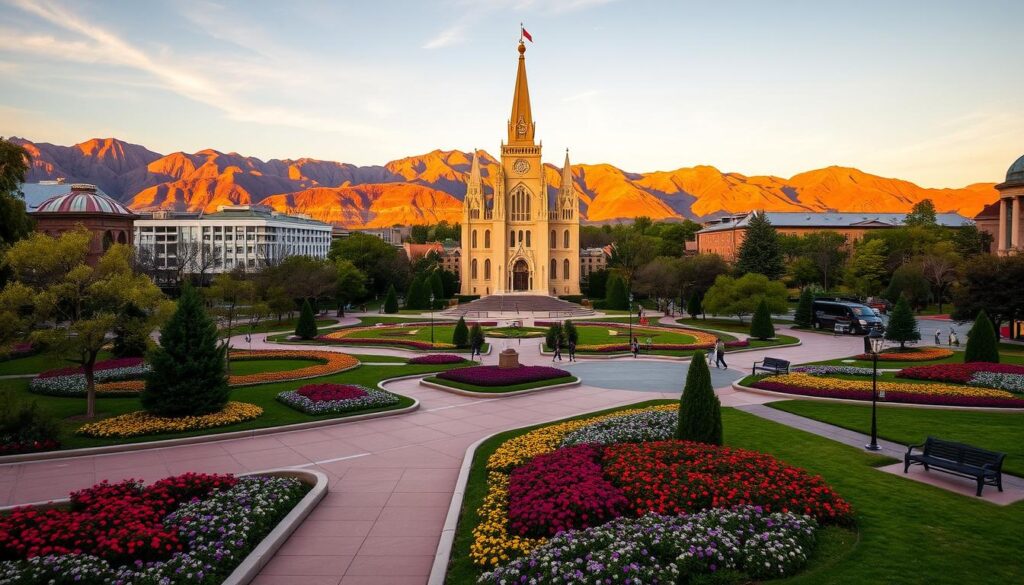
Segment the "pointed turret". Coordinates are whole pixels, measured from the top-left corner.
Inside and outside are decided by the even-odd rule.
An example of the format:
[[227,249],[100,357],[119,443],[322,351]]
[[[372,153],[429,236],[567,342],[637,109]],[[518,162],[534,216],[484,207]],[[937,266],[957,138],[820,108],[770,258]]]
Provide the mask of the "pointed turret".
[[516,82],[511,117],[508,123],[508,143],[519,145],[525,144],[534,145],[535,126],[532,116],[525,62],[525,55],[526,47],[521,40],[518,47],[519,58]]
[[569,159],[569,152],[567,148],[564,164],[562,171],[562,182],[561,189],[563,193],[567,192],[571,194],[573,190],[572,187],[573,183],[570,160]]
[[479,161],[479,155],[478,150],[474,149],[469,180],[468,181],[468,186],[479,188],[482,183]]
[[464,208],[464,215],[469,219],[480,219],[480,210],[483,209],[483,188],[479,160],[479,155],[478,150],[474,149],[470,173],[467,183],[467,189],[463,204]]
[[574,219],[576,212],[578,199],[574,187],[571,166],[568,149],[566,149],[566,154],[561,177],[561,185],[558,198],[558,207],[559,217],[564,220]]

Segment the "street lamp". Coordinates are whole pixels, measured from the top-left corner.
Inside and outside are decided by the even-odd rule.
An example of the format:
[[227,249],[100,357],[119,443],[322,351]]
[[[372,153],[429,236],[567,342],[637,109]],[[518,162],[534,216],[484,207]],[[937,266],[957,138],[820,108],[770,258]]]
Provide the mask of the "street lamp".
[[431,294],[430,297],[431,335],[431,345],[434,346],[434,332],[433,311],[433,307],[435,298],[433,294]]
[[629,341],[631,344],[633,339],[632,330],[632,305],[634,298],[632,293],[630,292],[628,296],[629,306]]
[[873,328],[870,333],[865,339],[865,348],[872,356],[873,369],[872,378],[872,411],[870,444],[865,446],[866,450],[877,451],[881,449],[877,441],[877,400],[879,396],[877,388],[877,370],[878,356],[882,349],[884,343],[884,339],[883,335],[878,328]]

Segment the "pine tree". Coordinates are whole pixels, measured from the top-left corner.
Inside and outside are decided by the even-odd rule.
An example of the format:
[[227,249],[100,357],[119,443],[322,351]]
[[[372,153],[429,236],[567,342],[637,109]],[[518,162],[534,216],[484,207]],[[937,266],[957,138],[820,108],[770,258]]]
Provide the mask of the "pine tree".
[[295,335],[301,339],[306,340],[312,339],[316,337],[318,332],[313,309],[308,299],[304,299],[299,318],[296,325]]
[[629,303],[627,286],[625,281],[621,275],[617,274],[612,274],[609,279],[606,291],[605,308],[612,310],[625,310],[629,309]]
[[919,341],[920,335],[917,322],[906,299],[901,296],[892,311],[885,334],[885,340],[900,342],[900,348],[904,350],[906,342]]
[[470,331],[470,343],[475,347],[482,348],[485,341],[485,337],[482,328],[479,324],[474,324]]
[[968,334],[964,358],[965,363],[974,362],[980,362],[999,363],[998,341],[991,321],[983,309],[978,314],[972,327]]
[[227,404],[230,392],[225,368],[227,346],[219,344],[216,324],[205,311],[199,293],[187,284],[178,302],[176,311],[161,331],[159,346],[148,355],[152,370],[146,377],[145,386],[140,396],[143,407],[152,414],[172,417],[202,415],[219,411]]
[[560,323],[555,323],[550,325],[545,336],[545,342],[548,348],[548,349],[554,350],[556,340],[561,343],[564,339],[564,332]]
[[428,292],[433,295],[436,300],[440,300],[446,298],[445,294],[443,281],[439,270],[434,270],[428,279],[430,291]]
[[452,344],[457,348],[463,349],[469,347],[469,330],[466,324],[464,317],[460,317],[454,328],[452,340]]
[[691,318],[697,318],[697,314],[703,314],[701,295],[695,291],[691,295],[688,301],[686,310],[690,315]]
[[739,249],[736,262],[736,269],[739,274],[754,273],[763,274],[772,280],[777,280],[784,274],[785,270],[777,232],[764,214],[755,212],[749,221],[742,244]]
[[712,387],[709,368],[703,351],[696,351],[691,360],[683,393],[679,405],[679,415],[676,439],[718,445],[723,444],[723,432],[721,414],[721,404]]
[[769,308],[765,300],[762,299],[756,309],[751,322],[750,336],[756,339],[765,340],[775,337],[775,332],[770,313]]
[[563,325],[563,332],[567,342],[578,343],[578,331],[574,323],[570,320],[566,320]]
[[814,298],[810,288],[806,288],[802,291],[794,316],[794,320],[795,324],[801,327],[809,328],[812,326],[813,314],[813,302]]
[[396,291],[394,285],[390,284],[386,294],[383,306],[384,313],[389,314],[393,314],[398,313],[399,310]]

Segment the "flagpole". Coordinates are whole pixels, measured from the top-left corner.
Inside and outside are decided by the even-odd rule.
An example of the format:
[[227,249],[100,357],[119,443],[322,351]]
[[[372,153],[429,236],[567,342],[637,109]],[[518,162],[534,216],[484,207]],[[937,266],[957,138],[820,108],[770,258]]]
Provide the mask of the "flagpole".
[[521,31],[520,34],[520,43],[524,42],[523,41],[523,24],[521,21],[520,26]]

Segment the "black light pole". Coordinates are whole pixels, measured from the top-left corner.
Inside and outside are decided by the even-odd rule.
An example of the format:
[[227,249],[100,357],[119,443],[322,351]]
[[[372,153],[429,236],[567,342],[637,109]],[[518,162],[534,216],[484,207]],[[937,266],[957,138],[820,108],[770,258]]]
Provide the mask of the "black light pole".
[[431,327],[431,345],[434,346],[434,330],[433,311],[433,307],[435,298],[433,294],[431,294],[430,299],[430,305]]
[[632,312],[633,294],[630,292],[628,296],[629,304],[629,342],[631,345],[633,339],[632,332]]
[[864,447],[871,451],[878,451],[881,449],[877,441],[877,401],[878,397],[877,382],[877,369],[878,355],[881,350],[884,338],[880,331],[875,327],[867,337],[867,341],[870,348],[870,352],[872,356],[873,369],[872,378],[872,410],[870,443]]

